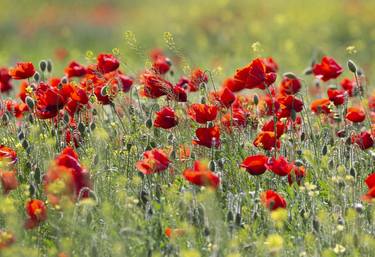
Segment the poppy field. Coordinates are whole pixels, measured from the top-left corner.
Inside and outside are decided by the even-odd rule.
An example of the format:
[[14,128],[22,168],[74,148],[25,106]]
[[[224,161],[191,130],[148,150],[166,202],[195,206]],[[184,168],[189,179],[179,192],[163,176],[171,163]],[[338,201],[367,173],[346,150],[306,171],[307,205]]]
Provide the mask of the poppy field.
[[[78,5],[76,10],[86,9],[80,16],[89,23],[76,25],[75,29],[88,32],[64,32],[61,42],[70,42],[71,48],[56,42],[48,28],[55,32],[61,21],[48,15],[35,19],[15,37],[0,25],[0,30],[13,44],[0,53],[0,256],[51,256],[64,257],[87,256],[171,256],[193,257],[288,256],[375,256],[375,93],[371,45],[375,38],[371,26],[375,21],[362,1],[333,1],[327,5],[327,11],[341,8],[342,12],[327,29],[334,35],[335,26],[358,24],[358,30],[338,31],[331,39],[323,30],[316,45],[310,45],[314,40],[310,33],[304,40],[306,48],[287,40],[282,51],[273,38],[283,41],[284,34],[266,20],[274,10],[266,4],[253,3],[265,16],[258,21],[275,34],[271,37],[260,35],[256,25],[249,25],[248,34],[259,40],[246,41],[245,35],[233,41],[233,50],[229,48],[233,32],[211,35],[221,25],[245,23],[234,19],[246,13],[247,2],[207,1],[223,20],[210,13],[208,9],[197,11],[193,1],[185,3],[188,16],[182,26],[188,33],[188,40],[177,26],[165,25],[171,14],[155,18],[155,30],[169,26],[177,32],[164,31],[161,36],[163,43],[148,38],[148,29],[138,21],[128,21],[132,26],[146,33],[137,38],[137,31],[126,29],[121,47],[105,33],[118,33],[108,29],[119,23],[116,8],[94,0],[91,9],[84,5]],[[62,14],[74,5],[68,0],[65,4],[35,8],[34,13],[53,13],[60,8]],[[136,14],[144,12],[145,17],[153,12],[146,5],[131,4],[125,5]],[[28,29],[36,34],[38,47],[27,48]],[[162,0],[157,10],[169,7],[182,16],[184,10]],[[1,16],[0,21],[8,26],[13,21],[11,16]],[[291,38],[302,40],[305,34],[297,31]],[[316,19],[306,20],[304,27],[315,26]],[[360,12],[364,14],[355,22],[349,17]],[[82,44],[85,33],[95,41]],[[285,18],[276,18],[274,22],[284,27]],[[288,11],[298,13],[299,6],[290,5]],[[311,3],[309,15],[320,9]],[[16,11],[4,0],[10,14]],[[47,27],[43,20],[52,19]],[[244,51],[241,45],[247,45],[248,51]],[[70,40],[69,34],[78,35]]]

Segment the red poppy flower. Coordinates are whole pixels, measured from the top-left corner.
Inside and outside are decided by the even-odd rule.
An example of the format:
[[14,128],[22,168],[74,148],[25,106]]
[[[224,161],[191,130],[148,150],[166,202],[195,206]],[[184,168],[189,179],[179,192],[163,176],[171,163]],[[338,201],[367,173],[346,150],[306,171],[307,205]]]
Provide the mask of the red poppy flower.
[[275,192],[271,190],[267,190],[267,191],[261,193],[261,201],[264,206],[272,211],[277,209],[280,208],[286,208],[287,204],[285,200],[282,196]]
[[375,187],[375,173],[371,173],[373,174],[368,175],[366,179],[365,178],[365,182],[369,189],[370,189],[374,187]]
[[273,158],[275,157],[270,158],[266,164],[266,167],[272,171],[274,173],[280,176],[286,176],[290,173],[293,168],[294,165],[293,164],[288,162],[286,158],[282,156],[281,156],[277,159]]
[[310,106],[311,111],[318,114],[320,113],[329,114],[331,111],[329,107],[330,103],[331,103],[329,99],[328,98],[325,98],[321,99],[317,99],[312,102]]
[[164,74],[168,72],[169,71],[171,66],[171,62],[168,58],[163,55],[160,55],[155,59],[153,61],[152,67],[155,72],[159,74]]
[[238,92],[244,89],[245,89],[245,85],[239,81],[233,78],[227,78],[223,83],[223,88],[227,88],[233,92]]
[[295,181],[298,185],[300,185],[303,179],[306,175],[305,168],[302,166],[293,165],[293,167],[291,171],[288,175],[288,181],[291,186]]
[[43,201],[36,199],[31,199],[33,200],[29,200],[26,204],[26,212],[28,216],[28,218],[26,221],[25,226],[28,230],[34,228],[47,219],[47,209]]
[[215,120],[217,115],[218,109],[216,106],[214,106],[203,104],[193,104],[191,105],[190,105],[187,111],[188,115],[195,121],[201,124],[205,124],[209,121],[211,121]]
[[280,94],[285,95],[293,95],[299,92],[301,88],[301,82],[299,79],[295,78],[296,79],[285,77],[284,77],[279,87],[280,93]]
[[172,90],[172,94],[168,94],[167,96],[168,100],[173,100],[177,102],[186,102],[187,100],[187,93],[185,89],[181,86],[175,85]]
[[219,91],[219,102],[224,106],[228,108],[231,106],[234,101],[235,101],[236,97],[233,92],[229,89],[228,88],[224,88],[220,93]]
[[12,88],[11,79],[11,75],[10,77],[9,72],[7,68],[0,68],[0,92],[2,93],[10,91]]
[[280,141],[275,137],[275,133],[270,131],[261,131],[256,137],[253,142],[254,146],[265,149],[266,150],[270,150],[273,148],[279,148],[280,146]]
[[217,188],[219,186],[220,182],[220,177],[216,174],[208,169],[207,164],[200,161],[196,161],[195,160],[193,169],[187,168],[183,173],[184,178],[191,183],[198,186],[208,186],[213,188]]
[[344,78],[341,82],[340,84],[342,88],[343,89],[347,92],[350,97],[354,96],[355,92],[356,85],[356,81],[354,80],[352,80],[348,78]]
[[143,91],[140,93],[144,96],[151,98],[156,98],[160,97],[164,95],[173,94],[173,85],[168,81],[164,79],[158,75],[151,72],[146,72],[142,74],[140,79],[142,84],[144,85]]
[[208,147],[208,148],[215,147],[215,148],[219,147],[221,143],[220,138],[220,130],[218,126],[212,126],[214,127],[206,128],[198,128],[195,133],[197,138],[197,140],[193,140],[193,144],[196,144]]
[[108,73],[114,71],[118,68],[120,64],[118,60],[111,54],[105,54],[101,53],[103,54],[99,54],[97,58],[97,66],[98,70],[102,73]]
[[248,65],[247,66],[237,70],[235,75],[234,77],[238,82],[243,84],[244,86],[245,87],[250,89],[254,88],[265,89],[265,85],[269,86],[270,85],[275,82],[276,78],[276,73],[272,72],[267,72],[266,67],[260,58],[254,60]]
[[337,78],[343,71],[343,69],[333,58],[326,56],[325,55],[322,59],[320,64],[315,64],[313,67],[313,71],[314,75],[320,78],[321,80],[326,81]]
[[30,62],[18,62],[15,67],[10,69],[9,71],[9,75],[14,79],[17,80],[26,79],[32,77],[35,73],[35,69],[32,63]]
[[156,112],[156,118],[154,121],[154,126],[159,128],[168,129],[173,127],[177,125],[178,123],[178,119],[173,109],[168,107],[165,107],[160,110],[161,111]]
[[209,82],[208,81],[208,77],[203,70],[202,70],[198,68],[194,70],[193,71],[191,74],[190,79],[188,83],[189,90],[192,92],[198,91],[199,89],[200,84]]
[[247,113],[241,108],[235,107],[237,108],[232,107],[232,111],[227,113],[226,114],[222,116],[221,123],[228,129],[230,129],[232,127],[243,128],[247,126],[248,113]]
[[0,160],[1,162],[5,162],[8,165],[12,165],[16,163],[17,161],[17,155],[15,151],[11,148],[3,145],[0,145]]
[[362,200],[369,202],[373,201],[374,198],[375,200],[375,187],[373,187],[369,189],[368,193],[362,196]]
[[274,115],[280,108],[280,104],[273,96],[272,98],[268,95],[263,98],[262,99],[260,105],[260,112],[266,115]]
[[347,109],[346,118],[346,119],[352,121],[350,122],[358,123],[364,121],[366,117],[366,115],[363,109],[356,107],[350,107]]
[[240,166],[246,169],[246,171],[252,175],[260,175],[264,173],[267,169],[266,164],[268,160],[268,157],[264,155],[260,154],[258,155],[248,156],[242,163]]
[[12,190],[16,189],[18,186],[18,182],[15,171],[0,171],[0,177],[3,190],[4,194],[7,194]]
[[127,76],[123,74],[119,74],[117,77],[118,82],[122,91],[125,92],[125,93],[130,91],[131,87],[133,84],[133,79],[128,76]]
[[28,111],[30,111],[29,110],[28,106],[24,103],[18,103],[14,101],[10,100],[5,100],[4,102],[6,107],[8,111],[9,112],[13,114],[16,118],[22,118],[24,113]]
[[262,61],[266,67],[266,71],[267,73],[272,72],[276,73],[277,72],[279,68],[278,65],[272,57],[267,57],[269,58],[261,58]]
[[[277,138],[280,138],[286,131],[286,126],[283,122],[279,121],[277,121],[276,124],[276,134]],[[263,131],[268,131],[275,132],[275,126],[274,119],[271,119],[263,125],[262,130]]]
[[366,131],[365,131],[351,137],[351,140],[352,144],[356,144],[363,150],[365,150],[370,148],[373,146],[374,142],[372,138],[371,134]]
[[328,96],[330,101],[332,101],[336,107],[337,106],[344,104],[345,100],[345,90],[340,90],[329,88],[327,91]]
[[73,61],[69,63],[69,64],[65,69],[65,74],[69,77],[67,78],[76,77],[81,77],[85,75],[86,73],[86,68],[78,63],[79,62]]
[[370,96],[368,100],[368,106],[371,112],[375,112],[375,94],[374,94]]
[[153,150],[147,151],[143,153],[143,160],[138,161],[136,164],[137,169],[141,172],[146,175],[162,172],[162,171],[166,170],[171,162],[166,154],[160,149],[154,148]]
[[284,97],[278,97],[277,100],[280,104],[280,108],[277,114],[278,117],[281,118],[286,117],[290,117],[292,112],[293,111],[297,113],[302,111],[303,107],[303,102],[299,99],[292,95],[288,95]]
[[55,117],[58,113],[59,110],[63,108],[65,103],[67,99],[62,96],[69,92],[64,93],[64,89],[69,89],[66,87],[60,90],[45,83],[41,82],[35,91],[36,100],[36,116],[41,119],[47,119]]

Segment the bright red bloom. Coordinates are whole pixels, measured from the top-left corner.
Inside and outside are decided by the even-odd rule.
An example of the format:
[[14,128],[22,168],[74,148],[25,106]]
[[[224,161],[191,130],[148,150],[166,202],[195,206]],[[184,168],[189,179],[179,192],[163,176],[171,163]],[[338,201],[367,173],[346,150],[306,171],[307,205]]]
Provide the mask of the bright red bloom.
[[[279,121],[277,121],[276,124],[276,134],[277,138],[280,138],[286,131],[286,126],[283,122]],[[262,130],[263,131],[268,131],[275,132],[275,126],[274,119],[271,119],[263,125]]]
[[128,76],[127,76],[123,74],[119,74],[117,77],[118,82],[122,91],[125,92],[125,93],[130,91],[131,87],[133,84],[133,79]]
[[160,55],[155,59],[153,61],[152,67],[155,72],[159,74],[164,74],[168,72],[169,71],[171,66],[171,62],[168,58],[163,55]]
[[266,164],[266,167],[272,171],[274,173],[280,176],[285,176],[289,175],[289,174],[293,168],[294,165],[293,164],[288,162],[288,161],[285,157],[281,156],[277,159],[273,158],[275,157],[270,158]]
[[375,187],[375,173],[371,173],[373,174],[368,175],[366,179],[365,178],[365,182],[369,189],[370,189],[374,187]]
[[266,164],[268,160],[268,157],[264,155],[260,154],[258,155],[248,156],[242,163],[240,166],[246,169],[246,171],[252,175],[260,175],[264,173],[267,169]]
[[24,103],[18,103],[14,101],[10,100],[5,100],[4,102],[7,110],[11,113],[17,118],[22,118],[24,113],[28,111],[29,110],[28,106]]
[[275,133],[272,131],[261,131],[256,137],[253,142],[254,146],[265,149],[266,150],[270,150],[273,148],[279,148],[280,146],[280,141],[275,137]]
[[294,79],[286,77],[284,77],[279,87],[280,91],[280,94],[285,95],[293,95],[299,92],[301,88],[301,82],[300,80],[296,78]]
[[233,92],[238,92],[244,89],[245,89],[245,85],[239,81],[233,78],[229,78],[224,81],[222,86],[223,88],[227,88]]
[[11,190],[13,190],[17,188],[19,183],[18,182],[15,171],[0,171],[0,178],[4,194],[8,194]]
[[349,107],[348,109],[347,107],[346,119],[352,122],[357,123],[364,121],[366,117],[366,115],[363,109],[356,107]]
[[217,188],[219,186],[220,182],[220,177],[216,174],[208,169],[207,164],[200,161],[196,161],[195,160],[193,169],[187,168],[183,173],[184,178],[191,183],[198,186],[208,186],[213,188]]
[[29,200],[26,204],[26,212],[28,216],[28,218],[26,221],[25,226],[28,230],[34,228],[47,219],[47,209],[43,201],[36,199],[31,199],[33,200]]
[[288,181],[290,185],[292,185],[294,181],[299,185],[300,185],[303,179],[306,175],[305,168],[302,166],[293,165],[293,167],[291,171],[288,175]]
[[371,187],[373,188],[369,189],[368,193],[362,196],[362,199],[365,201],[369,202],[373,201],[374,198],[375,200],[375,187]]
[[314,75],[320,78],[321,80],[326,81],[337,78],[343,71],[343,69],[334,59],[330,57],[324,56],[322,59],[320,64],[315,64],[313,67],[313,71]]
[[143,153],[143,160],[138,161],[136,164],[136,168],[141,172],[146,175],[148,175],[161,172],[167,169],[169,165],[171,162],[168,157],[164,152],[164,151],[160,149],[154,148],[153,150],[147,151]]
[[17,62],[15,67],[10,69],[9,72],[9,74],[13,79],[17,80],[26,79],[32,77],[35,73],[35,69],[32,63],[30,62],[19,62],[18,64]]
[[158,75],[151,72],[146,72],[141,75],[141,76],[140,80],[144,86],[143,91],[140,93],[144,96],[151,98],[156,98],[160,97],[164,95],[172,95],[173,93],[173,85],[168,81],[164,79]]
[[[60,90],[45,83],[41,82],[35,91],[36,100],[36,116],[41,119],[47,119],[55,117],[58,114],[59,110],[63,108],[67,100],[63,95],[70,95],[70,89],[68,86],[63,86],[63,89]],[[68,90],[69,92],[64,92],[64,90]]]
[[0,145],[0,160],[1,162],[5,162],[8,166],[11,165],[15,164],[17,161],[17,155],[15,151],[11,148],[3,145]]
[[374,141],[370,133],[366,131],[365,131],[351,137],[351,140],[352,144],[356,144],[363,150],[364,150],[368,149],[372,147],[374,143]]
[[190,105],[187,111],[188,115],[195,121],[201,124],[205,124],[209,121],[211,121],[215,120],[217,115],[218,109],[216,106],[213,106],[205,104],[193,104],[191,105]]
[[339,90],[330,88],[327,90],[327,94],[329,98],[329,100],[333,102],[335,106],[338,106],[344,104],[345,100],[345,90]]
[[269,58],[263,58],[261,59],[264,64],[266,67],[266,71],[267,73],[272,72],[276,73],[277,72],[279,68],[278,65],[272,57],[267,57]]
[[290,117],[292,112],[293,111],[297,113],[302,111],[303,107],[303,102],[299,99],[292,95],[289,95],[284,97],[280,97],[276,100],[280,103],[280,109],[277,114],[279,118],[286,117]]
[[161,111],[156,112],[156,118],[154,121],[154,126],[159,128],[168,129],[173,127],[177,125],[178,123],[178,119],[173,109],[169,107],[165,107],[160,110]]
[[238,128],[247,126],[247,123],[248,113],[245,112],[242,108],[236,107],[237,108],[232,107],[232,111],[227,113],[223,116],[222,115],[221,123],[228,129],[230,129],[232,127],[238,127]]
[[108,73],[117,70],[120,64],[118,60],[111,54],[99,54],[97,58],[97,66],[98,70],[102,73]]
[[322,99],[317,99],[312,102],[310,106],[312,112],[317,113],[317,114],[322,113],[329,114],[331,111],[329,107],[330,103],[331,103],[329,99],[328,98],[324,98]]
[[280,208],[286,208],[287,204],[285,200],[282,196],[275,192],[271,190],[267,190],[267,191],[261,193],[261,201],[264,206],[272,211],[277,209]]
[[236,97],[233,92],[229,89],[228,88],[224,88],[220,93],[219,91],[219,100],[222,105],[228,108],[231,106],[234,101],[235,101]]
[[190,91],[193,92],[200,90],[199,89],[200,84],[209,82],[208,81],[208,77],[203,70],[202,70],[198,68],[194,70],[193,71],[191,74],[190,79],[188,84],[189,88]]
[[242,68],[237,70],[234,79],[243,84],[246,88],[250,89],[257,88],[261,89],[265,89],[265,85],[269,86],[270,85],[275,82],[276,78],[276,73],[272,72],[267,72],[266,67],[262,61],[261,59],[255,59],[248,65]]
[[272,98],[268,95],[263,98],[262,99],[260,106],[260,112],[267,115],[274,115],[280,108],[280,104],[273,96]]
[[197,140],[193,140],[193,144],[196,144],[208,147],[208,148],[215,147],[215,148],[219,147],[221,143],[220,138],[220,130],[218,126],[212,126],[214,127],[206,128],[198,128],[195,133],[197,138]]
[[65,69],[65,74],[69,77],[67,78],[76,77],[81,77],[85,75],[87,71],[86,72],[86,68],[82,65],[75,61],[73,61],[69,63],[69,64]]
[[173,87],[172,92],[173,90],[172,94],[168,94],[167,97],[169,100],[173,100],[177,102],[186,102],[187,100],[187,93],[185,89],[181,86],[177,85]]
[[10,91],[12,88],[11,79],[11,75],[10,77],[9,72],[7,68],[0,68],[0,92],[2,93]]
[[341,82],[340,84],[342,88],[343,89],[347,92],[350,97],[354,96],[356,87],[357,87],[356,82],[355,80],[352,80],[348,78],[344,78]]

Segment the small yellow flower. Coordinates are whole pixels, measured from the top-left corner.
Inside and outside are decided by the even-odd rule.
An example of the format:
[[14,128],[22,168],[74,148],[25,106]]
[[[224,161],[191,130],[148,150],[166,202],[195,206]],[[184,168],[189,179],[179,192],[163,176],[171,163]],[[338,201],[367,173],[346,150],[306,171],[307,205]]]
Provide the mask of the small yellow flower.
[[344,253],[346,249],[345,247],[339,244],[336,244],[333,250],[336,254],[340,253]]
[[268,247],[268,250],[272,253],[276,253],[283,249],[283,245],[284,241],[282,237],[280,235],[276,234],[272,234],[268,236],[264,244]]

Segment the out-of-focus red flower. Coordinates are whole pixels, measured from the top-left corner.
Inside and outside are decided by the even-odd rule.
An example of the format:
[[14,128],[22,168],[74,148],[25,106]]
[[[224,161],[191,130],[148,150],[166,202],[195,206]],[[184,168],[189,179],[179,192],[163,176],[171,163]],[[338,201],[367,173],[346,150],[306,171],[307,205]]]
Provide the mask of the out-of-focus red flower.
[[369,97],[368,102],[368,106],[371,112],[375,112],[375,93],[374,93]]
[[346,119],[352,122],[357,123],[364,121],[366,117],[366,115],[363,109],[362,108],[354,107],[349,107],[348,109],[347,107]]
[[300,80],[296,78],[292,78],[284,77],[279,86],[280,94],[285,95],[293,95],[299,92],[301,88],[301,82]]
[[7,68],[0,68],[0,92],[3,93],[10,91],[12,88],[11,77]]
[[345,90],[339,90],[330,88],[327,90],[327,94],[329,98],[329,100],[333,102],[335,106],[338,106],[344,104],[345,100]]
[[351,140],[352,144],[357,144],[363,151],[372,147],[374,143],[374,141],[370,133],[366,131],[365,131],[355,135],[352,135]]
[[272,98],[268,95],[261,99],[260,106],[260,113],[267,115],[274,115],[280,108],[280,104],[273,96]]
[[232,127],[243,128],[247,126],[248,113],[247,113],[241,108],[233,108],[232,106],[232,110],[224,115],[222,116],[221,123],[228,129],[230,129]]
[[370,188],[368,192],[366,192],[368,193],[362,196],[362,200],[366,201],[367,202],[372,202],[373,200],[374,198],[375,200],[375,187],[371,187],[373,188]]
[[183,229],[178,229],[180,228],[173,229],[169,227],[168,226],[165,230],[165,236],[169,238],[173,238],[182,236],[187,232]]
[[256,155],[249,156],[242,162],[241,167],[246,169],[246,171],[252,175],[260,175],[264,173],[267,169],[266,164],[268,160],[268,157],[264,155],[260,154]]
[[288,181],[291,186],[295,181],[300,186],[303,179],[306,175],[306,172],[304,167],[302,166],[293,165],[293,167],[291,171],[288,175]]
[[14,101],[10,100],[5,100],[4,102],[6,107],[8,111],[9,112],[13,114],[16,118],[22,118],[24,113],[28,111],[30,111],[29,110],[28,106],[24,103],[18,103]]
[[101,53],[103,54],[99,54],[97,58],[97,66],[98,70],[102,73],[108,73],[117,70],[120,64],[116,57],[111,54],[105,54]]
[[253,142],[254,146],[259,147],[257,148],[262,148],[266,150],[270,150],[273,148],[279,148],[280,146],[280,142],[275,135],[276,134],[272,131],[260,131],[254,140]]
[[35,72],[35,69],[32,63],[30,62],[18,62],[15,67],[14,67],[9,70],[9,74],[13,79],[18,80],[25,79],[29,78],[33,76]]
[[303,108],[303,102],[299,99],[292,95],[288,95],[283,97],[282,96],[277,98],[277,100],[280,104],[280,108],[277,114],[278,117],[281,118],[286,117],[290,117],[293,110],[296,113],[301,112]]
[[365,182],[369,189],[373,188],[374,186],[375,188],[375,172],[371,174],[366,177]]
[[319,78],[324,81],[328,81],[328,80],[337,78],[343,71],[343,69],[333,58],[326,56],[325,55],[322,59],[320,64],[315,64],[313,67],[313,74]]
[[144,72],[141,76],[140,80],[144,87],[141,93],[141,95],[151,98],[157,98],[162,96],[165,95],[173,94],[173,85],[168,81],[156,74],[151,72]]
[[293,164],[288,162],[288,160],[283,156],[281,156],[277,159],[273,158],[275,157],[270,158],[266,164],[266,167],[272,171],[274,173],[280,176],[285,176],[289,175],[289,174],[293,168],[294,165]]
[[163,74],[167,73],[170,69],[171,65],[171,61],[167,57],[163,55],[159,55],[158,57],[153,60],[153,62],[152,67],[155,72],[159,74]]
[[222,87],[225,88],[227,88],[233,92],[238,92],[244,89],[245,89],[245,85],[239,81],[233,78],[226,78],[228,79],[224,80]]
[[29,200],[26,204],[26,212],[28,216],[28,218],[26,221],[25,226],[28,230],[34,228],[47,219],[47,209],[43,201],[36,199],[31,199],[33,200]]
[[60,89],[53,87],[46,83],[41,82],[35,91],[36,100],[36,116],[41,119],[47,119],[55,117],[58,114],[59,110],[63,108],[67,100],[68,99],[63,96],[70,95],[71,91],[70,92],[71,88],[67,85]]
[[194,164],[193,169],[189,168],[184,171],[183,174],[184,178],[191,183],[198,186],[208,186],[213,188],[217,188],[219,186],[220,182],[220,177],[216,174],[208,169],[207,164],[198,160],[194,162]]
[[168,129],[173,127],[177,125],[178,123],[178,119],[173,109],[169,107],[165,107],[160,110],[161,111],[156,112],[156,117],[154,121],[154,126],[159,128]]
[[148,175],[161,172],[167,169],[169,165],[171,162],[168,157],[164,152],[164,151],[160,149],[154,148],[153,150],[147,151],[143,153],[143,160],[138,161],[136,164],[137,169],[141,172],[146,175]]
[[7,194],[12,190],[16,189],[18,186],[18,182],[15,171],[0,171],[0,177],[3,190],[4,194]]
[[354,96],[355,92],[356,85],[356,81],[354,80],[352,80],[348,78],[344,78],[341,82],[340,84],[342,88],[343,89],[347,92],[350,97]]
[[21,100],[25,103],[26,96],[30,94],[27,91],[27,89],[29,85],[27,81],[22,81],[20,84],[20,90],[18,96]]
[[203,70],[202,70],[198,68],[194,70],[193,70],[190,77],[189,84],[188,82],[189,91],[194,92],[199,90],[199,88],[200,84],[209,82],[208,81],[208,77]]
[[[286,125],[281,121],[277,121],[276,124],[276,134],[277,138],[280,138],[286,131]],[[275,126],[274,119],[271,119],[263,125],[262,130],[263,131],[268,131],[275,132]]]
[[286,208],[287,204],[285,200],[282,196],[275,192],[271,190],[267,190],[267,191],[261,193],[261,201],[264,206],[272,211],[277,209],[280,208]]
[[235,101],[236,97],[233,92],[229,89],[228,88],[224,88],[220,93],[219,91],[219,100],[220,104],[228,108],[231,106],[234,101]]
[[168,100],[173,100],[179,102],[186,102],[187,100],[187,93],[185,89],[181,86],[175,85],[172,90],[172,94],[168,94],[167,96]]
[[208,121],[212,121],[216,119],[218,108],[215,106],[204,104],[194,104],[190,105],[187,111],[188,115],[195,121],[201,124],[204,124],[208,122]]
[[118,82],[122,91],[125,92],[125,93],[130,91],[131,87],[133,84],[133,79],[128,76],[127,76],[123,74],[119,74],[117,77]]
[[1,230],[0,231],[0,250],[1,250],[10,246],[11,245],[15,242],[15,238],[13,233],[9,231]]
[[18,159],[17,160],[17,155],[15,151],[11,148],[3,145],[0,145],[0,162],[2,162],[9,166],[14,164],[16,163]]
[[274,83],[276,79],[276,73],[272,72],[267,72],[266,67],[260,58],[254,60],[248,65],[244,67],[237,70],[234,79],[239,83],[243,84],[246,88],[250,89],[257,88],[261,89],[265,89],[265,86],[268,86]]
[[218,126],[212,126],[214,127],[206,128],[198,128],[195,133],[197,138],[196,140],[193,140],[193,144],[196,144],[208,147],[208,148],[215,147],[215,148],[219,147],[221,143],[220,138],[220,130]]
[[272,72],[276,73],[277,72],[279,68],[277,63],[276,62],[272,57],[267,57],[269,58],[263,58],[261,59],[264,64],[266,67],[266,71],[267,73]]
[[85,75],[87,71],[86,72],[86,68],[82,65],[75,61],[73,61],[69,63],[69,65],[64,69],[65,73],[69,78],[74,77],[81,77]]
[[327,98],[323,98],[321,99],[317,99],[312,102],[310,106],[311,111],[318,114],[321,113],[327,114],[331,113],[331,111],[329,107],[330,103],[331,103],[329,99]]

